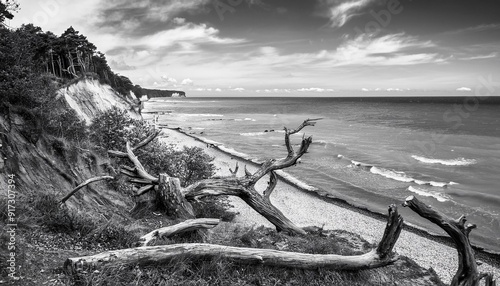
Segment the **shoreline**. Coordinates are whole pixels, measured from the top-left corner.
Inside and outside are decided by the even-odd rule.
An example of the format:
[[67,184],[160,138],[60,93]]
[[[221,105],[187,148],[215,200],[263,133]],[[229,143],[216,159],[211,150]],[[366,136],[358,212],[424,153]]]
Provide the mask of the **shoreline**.
[[[336,198],[305,188],[296,185],[283,176],[279,176],[280,182],[273,193],[272,203],[277,207],[289,218],[301,227],[309,225],[323,226],[328,229],[340,229],[359,234],[371,243],[377,243],[382,234],[386,221],[386,215],[355,206],[344,200]],[[395,247],[395,251],[414,260],[423,267],[428,268],[432,267],[446,284],[450,282],[458,266],[458,257],[452,241],[449,237],[432,235],[425,230],[406,224]],[[196,146],[201,148],[215,159],[214,164],[219,168],[218,175],[229,175],[228,169],[238,162],[240,166],[247,165],[252,172],[260,165],[248,159],[228,152],[209,142],[204,141],[180,128],[171,128],[167,126],[159,126],[169,137],[166,142],[187,146]],[[251,225],[273,226],[237,197],[230,197],[230,201],[234,206],[234,211],[239,212],[234,222]],[[476,257],[484,263],[479,269],[484,272],[492,272],[497,279],[500,275],[500,255],[475,248],[476,252]],[[258,183],[267,183],[266,177]],[[432,258],[439,257],[443,258],[438,261]],[[300,208],[295,207],[300,204]],[[358,222],[354,226],[353,222]]]

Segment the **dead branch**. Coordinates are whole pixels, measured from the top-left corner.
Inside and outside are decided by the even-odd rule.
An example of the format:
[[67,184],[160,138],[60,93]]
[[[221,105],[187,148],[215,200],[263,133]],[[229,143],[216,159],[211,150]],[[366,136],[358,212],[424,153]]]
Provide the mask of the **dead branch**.
[[230,172],[232,176],[236,177],[237,175],[237,174],[239,167],[238,162],[236,162],[236,165],[234,171],[230,168],[229,169]]
[[115,178],[111,176],[97,176],[99,177],[94,177],[87,180],[83,182],[76,187],[64,197],[60,200],[61,205],[63,203],[64,203],[72,196],[78,191],[82,188],[86,186],[91,183],[103,180],[111,180]]
[[264,198],[269,201],[270,201],[270,196],[273,191],[277,185],[278,179],[275,172],[271,170],[270,175],[270,180],[266,189],[263,193]]
[[[283,266],[304,269],[316,269],[320,267],[342,270],[357,270],[381,267],[392,263],[398,259],[397,255],[392,252],[392,248],[397,239],[402,226],[402,219],[398,214],[395,206],[391,206],[389,210],[389,217],[383,240],[376,249],[362,255],[346,256],[331,254],[310,254],[266,249],[235,247],[211,244],[195,243],[154,246],[148,246],[103,252],[99,254],[89,256],[68,258],[63,267],[70,273],[101,267],[105,265],[110,266],[127,264],[142,265],[153,263],[163,263],[180,256],[187,256],[193,259],[204,257],[220,257],[243,263]],[[142,244],[158,236],[154,231],[141,238]],[[385,244],[384,239],[390,242]]]
[[146,234],[140,237],[139,241],[135,246],[147,246],[151,242],[165,237],[169,237],[179,233],[191,231],[203,228],[204,229],[208,229],[212,228],[216,226],[220,223],[220,219],[206,218],[201,218],[199,219],[193,219],[187,220],[177,224],[157,229]]
[[144,179],[152,181],[153,183],[157,183],[159,179],[149,174],[145,169],[133,152],[133,151],[130,146],[129,142],[126,143],[126,148],[129,160],[132,161],[135,167],[135,170],[138,176]]
[[[148,144],[158,136],[161,132],[157,130],[154,131],[154,132],[142,141],[135,146],[130,149],[133,151],[134,151]],[[108,150],[108,154],[109,154],[116,157],[123,158],[127,158],[128,156],[129,155],[125,152],[118,151],[114,150]]]
[[[451,282],[450,286],[477,286],[482,278],[492,276],[488,274],[482,274],[478,271],[474,253],[469,240],[469,232],[477,226],[470,223],[466,225],[466,217],[462,215],[459,219],[454,220],[424,204],[414,196],[409,196],[406,200],[403,206],[407,206],[421,216],[436,224],[446,232],[453,240],[457,248],[459,260],[459,267]],[[487,281],[492,281],[492,279],[487,278]],[[493,285],[494,281],[487,285]]]

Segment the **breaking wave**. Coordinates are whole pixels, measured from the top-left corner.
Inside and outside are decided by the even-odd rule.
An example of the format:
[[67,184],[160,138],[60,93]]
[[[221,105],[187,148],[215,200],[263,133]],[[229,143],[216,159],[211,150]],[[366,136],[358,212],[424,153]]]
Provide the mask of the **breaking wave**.
[[407,190],[416,194],[427,197],[432,197],[439,201],[440,202],[445,202],[450,200],[443,194],[442,194],[421,189],[410,186],[409,186]]
[[[378,175],[394,180],[407,183],[415,183],[419,185],[426,185],[445,188],[450,185],[455,185],[459,183],[453,182],[448,182],[428,181],[424,180],[416,179],[410,176],[404,172],[378,167],[368,164],[352,160],[351,162],[351,166],[355,166],[370,172],[374,174]],[[343,158],[342,156],[337,158]]]
[[478,162],[474,159],[470,159],[460,158],[446,160],[422,157],[423,156],[412,155],[411,157],[418,161],[429,164],[440,164],[448,166],[466,166],[475,164]]

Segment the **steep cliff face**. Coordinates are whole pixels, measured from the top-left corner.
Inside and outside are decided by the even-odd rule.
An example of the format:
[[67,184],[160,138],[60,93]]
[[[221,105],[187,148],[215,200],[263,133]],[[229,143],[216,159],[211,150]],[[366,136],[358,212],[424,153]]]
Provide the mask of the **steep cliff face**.
[[148,98],[161,97],[186,97],[186,93],[184,91],[172,90],[167,90],[149,89],[143,88],[139,86],[136,86],[134,90],[134,91],[137,96],[138,93],[139,97],[140,97],[144,95],[148,97]]
[[[15,176],[15,188],[20,200],[44,194],[50,194],[61,197],[86,179],[103,174],[110,174],[109,161],[107,157],[63,139],[47,135],[43,135],[34,143],[27,138],[24,131],[27,125],[23,117],[15,111],[7,108],[0,111],[0,125],[1,151],[0,170],[3,174],[11,174]],[[67,104],[63,104],[60,108],[67,108],[68,105],[76,111],[80,117],[90,123],[93,118],[113,106],[128,111],[130,115],[136,118],[141,118],[138,107],[132,100],[122,97],[107,85],[101,85],[97,81],[85,80],[59,90],[58,94],[66,100]],[[124,214],[123,210],[134,205],[127,197],[114,191],[106,182],[99,182],[88,186],[66,202],[67,206],[74,209],[100,213],[106,216],[113,216],[120,213]],[[0,183],[0,194],[6,198],[8,189],[7,180],[2,179]]]
[[58,91],[58,95],[64,98],[69,105],[76,111],[80,118],[85,120],[89,124],[94,117],[115,106],[123,110],[127,110],[129,114],[132,118],[139,119],[141,118],[137,99],[130,95],[126,97],[119,94],[108,85],[101,84],[96,80],[86,79],[78,82],[67,87],[63,88]]

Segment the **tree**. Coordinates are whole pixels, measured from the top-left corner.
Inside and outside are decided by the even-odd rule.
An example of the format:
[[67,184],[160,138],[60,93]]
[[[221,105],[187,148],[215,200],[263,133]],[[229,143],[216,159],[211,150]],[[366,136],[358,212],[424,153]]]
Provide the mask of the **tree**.
[[17,12],[19,8],[19,4],[16,1],[12,0],[4,0],[0,1],[0,27],[4,27],[5,26],[4,22],[6,18],[10,20],[14,18],[13,12]]

